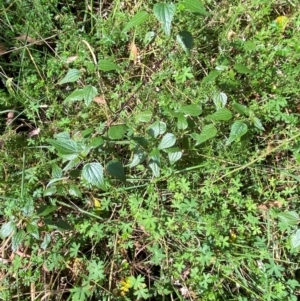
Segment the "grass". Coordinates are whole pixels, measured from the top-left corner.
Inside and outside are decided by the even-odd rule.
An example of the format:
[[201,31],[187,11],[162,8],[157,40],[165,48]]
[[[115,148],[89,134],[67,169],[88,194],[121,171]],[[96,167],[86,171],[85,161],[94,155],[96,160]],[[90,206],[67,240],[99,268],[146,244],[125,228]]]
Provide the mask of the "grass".
[[1,225],[0,296],[1,300],[226,300],[297,300],[299,295],[299,267],[298,258],[300,242],[299,217],[300,146],[299,131],[299,45],[300,8],[296,1],[223,1],[208,0],[200,2],[190,0],[161,3],[154,1],[89,1],[78,3],[71,1],[15,1],[0,4],[0,110],[1,116],[0,157]]

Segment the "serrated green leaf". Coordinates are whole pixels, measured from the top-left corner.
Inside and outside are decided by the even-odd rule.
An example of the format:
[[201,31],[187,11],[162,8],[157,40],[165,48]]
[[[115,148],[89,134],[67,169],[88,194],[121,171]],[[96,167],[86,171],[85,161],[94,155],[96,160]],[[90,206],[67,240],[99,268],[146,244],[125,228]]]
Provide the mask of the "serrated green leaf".
[[124,136],[128,128],[127,125],[123,124],[119,124],[121,125],[114,125],[109,128],[108,133],[108,137],[111,139],[122,139]]
[[171,133],[168,133],[164,135],[158,147],[159,150],[164,149],[171,147],[175,144],[176,140],[176,139],[175,135]]
[[145,46],[146,46],[153,41],[155,37],[155,32],[153,31],[149,31],[151,32],[147,32],[144,38],[143,42]]
[[300,220],[298,213],[294,211],[288,211],[286,212],[280,213],[278,214],[278,218],[285,224],[290,226],[294,226],[298,224]]
[[207,83],[215,81],[215,80],[219,75],[221,72],[214,70],[212,71],[210,71],[208,75],[203,78],[202,83]]
[[80,101],[84,99],[84,93],[83,89],[77,89],[73,91],[65,100],[65,102],[74,101]]
[[150,111],[145,111],[143,112],[142,112],[136,115],[135,118],[136,122],[142,122],[146,123],[151,121],[152,116],[152,112]]
[[138,26],[144,23],[148,17],[148,13],[146,11],[143,11],[139,12],[127,23],[122,31],[124,33],[128,32],[131,28]]
[[47,196],[51,196],[55,194],[56,194],[57,190],[56,186],[52,186],[47,188],[43,191],[43,196],[45,197]]
[[39,228],[36,222],[32,222],[29,224],[27,224],[26,228],[27,232],[31,235],[36,239],[39,239]]
[[104,182],[103,169],[102,165],[99,163],[88,163],[84,165],[82,172],[82,178],[90,184],[93,185],[100,187],[99,186],[103,185]]
[[165,151],[169,154],[168,155],[169,161],[171,165],[178,161],[179,160],[180,160],[182,156],[182,151],[177,147],[173,147],[175,148],[170,148]]
[[58,84],[61,85],[67,83],[75,82],[76,81],[81,77],[81,73],[80,70],[76,69],[69,69],[66,75]]
[[15,252],[17,251],[19,247],[22,243],[24,240],[26,236],[26,234],[24,230],[18,230],[12,237],[12,251]]
[[61,178],[62,176],[62,169],[56,164],[52,164],[52,178]]
[[212,124],[208,124],[210,125],[205,125],[202,130],[200,134],[193,133],[191,134],[192,138],[196,140],[196,146],[216,136],[217,132],[218,132],[214,125]]
[[299,229],[295,232],[297,233],[292,234],[291,237],[291,246],[294,250],[294,248],[298,248],[300,245],[300,229]]
[[238,103],[234,103],[232,106],[236,112],[237,112],[244,115],[248,116],[250,115],[250,111],[247,107],[243,105]]
[[148,129],[148,134],[154,138],[155,138],[160,135],[164,133],[165,133],[166,129],[166,125],[165,123],[160,121],[155,121]]
[[81,161],[80,158],[76,157],[74,158],[70,158],[70,160],[67,165],[63,168],[63,172],[64,170],[65,172],[70,170],[79,165]]
[[16,228],[15,223],[14,223],[10,221],[11,222],[9,222],[2,224],[0,232],[0,235],[1,239],[4,239],[10,235]]
[[163,30],[164,32],[168,37],[171,33],[171,26],[172,20],[174,16],[176,10],[176,6],[172,3],[158,3],[154,5],[153,12],[155,16],[162,24]]
[[109,174],[114,177],[124,182],[126,181],[126,178],[124,168],[122,163],[118,161],[111,161],[106,165],[106,169]]
[[99,60],[98,64],[99,70],[109,72],[107,71],[112,71],[117,70],[117,71],[121,69],[118,65],[113,62],[109,60]]
[[48,246],[51,241],[51,237],[49,233],[46,233],[44,237],[43,241],[41,245],[41,249],[45,250]]
[[83,91],[83,96],[85,103],[86,106],[89,106],[91,102],[92,102],[94,98],[98,93],[97,89],[93,86],[89,85],[85,87],[84,87],[82,91]]
[[248,129],[247,125],[243,122],[241,121],[237,121],[232,124],[231,129],[230,135],[227,141],[226,140],[226,145],[228,145],[242,137],[243,135],[247,133]]
[[177,117],[178,118],[177,121],[177,128],[180,130],[184,130],[188,127],[188,123],[186,117],[185,118],[184,114],[180,113]]
[[234,68],[238,73],[245,74],[249,74],[255,72],[244,65],[240,64],[235,64]]
[[43,205],[37,209],[37,215],[43,217],[44,217],[57,210],[58,208],[58,206],[52,205]]
[[225,108],[221,108],[216,112],[212,114],[205,117],[205,119],[209,120],[220,121],[227,121],[231,119],[232,118],[232,114],[231,111]]
[[158,149],[156,148],[152,150],[150,154],[149,166],[152,171],[152,172],[155,177],[159,177],[160,173],[160,154]]
[[136,149],[133,154],[132,162],[131,162],[129,166],[130,168],[134,167],[139,164],[143,162],[146,158],[146,153],[141,149]]
[[47,141],[53,146],[54,146],[57,152],[62,155],[69,155],[78,154],[80,153],[80,149],[78,145],[74,140],[68,139],[64,140],[62,139],[58,140],[48,139]]
[[202,3],[198,0],[184,0],[182,4],[184,5],[186,9],[194,13],[198,13],[204,15],[204,16],[208,16],[210,15],[209,12],[206,11]]
[[68,191],[69,195],[79,198],[82,198],[82,195],[80,190],[78,186],[74,184],[71,184],[69,187]]
[[191,33],[187,31],[182,31],[177,34],[176,39],[178,43],[187,54],[189,54],[191,49],[192,49],[194,42],[193,43],[193,38]]
[[216,92],[213,96],[213,101],[217,109],[218,110],[222,108],[224,108],[227,103],[227,95],[223,92]]
[[264,131],[265,130],[260,119],[256,117],[254,117],[253,116],[252,121],[255,127],[259,129],[260,130]]
[[191,105],[182,106],[180,109],[180,113],[181,112],[187,115],[194,116],[198,116],[202,113],[202,109],[200,105],[195,104],[191,104]]

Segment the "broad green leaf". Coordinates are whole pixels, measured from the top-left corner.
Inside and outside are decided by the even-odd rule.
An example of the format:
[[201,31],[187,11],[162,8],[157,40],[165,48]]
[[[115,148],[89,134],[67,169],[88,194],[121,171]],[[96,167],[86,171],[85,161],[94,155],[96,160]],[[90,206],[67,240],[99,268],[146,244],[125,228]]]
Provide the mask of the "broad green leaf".
[[150,154],[149,167],[151,168],[152,172],[155,177],[159,177],[160,173],[160,157],[159,150],[155,148],[155,149],[152,150]]
[[68,191],[69,195],[79,198],[82,198],[82,195],[80,190],[78,186],[74,184],[71,184],[69,187]]
[[36,239],[39,239],[39,228],[36,222],[32,222],[29,224],[27,224],[26,228],[27,232],[31,235]]
[[166,129],[166,125],[165,123],[160,121],[155,121],[148,129],[148,134],[154,138],[155,138],[164,133],[165,133]]
[[146,158],[146,153],[141,149],[136,149],[133,154],[132,162],[131,162],[129,166],[130,168],[134,167],[139,164],[143,162]]
[[45,250],[48,246],[51,241],[51,235],[48,233],[46,233],[44,237],[43,241],[41,245],[41,249]]
[[247,125],[243,122],[241,121],[237,121],[232,124],[231,129],[230,135],[227,141],[226,140],[226,145],[228,145],[242,137],[243,135],[247,133],[248,129]]
[[150,111],[145,111],[143,112],[142,112],[136,115],[135,118],[136,122],[144,122],[146,123],[151,121],[152,116],[152,112]]
[[62,176],[62,169],[56,164],[52,164],[52,178],[61,178]]
[[66,221],[61,219],[55,222],[55,225],[60,231],[64,231],[73,230],[73,227]]
[[93,162],[95,163],[88,163],[84,165],[82,172],[82,178],[88,182],[89,184],[97,186],[101,186],[104,182],[103,169],[102,165],[99,163]]
[[12,251],[15,252],[17,251],[19,247],[22,243],[24,240],[26,236],[26,234],[24,230],[18,230],[12,237]]
[[168,154],[169,161],[171,165],[175,163],[176,162],[181,159],[182,155],[182,151],[177,147],[172,148],[166,149],[166,151]]
[[194,13],[198,13],[203,15],[208,16],[210,15],[205,9],[202,3],[198,0],[184,0],[182,4],[184,5],[186,9]]
[[294,226],[298,224],[300,220],[300,218],[297,212],[293,211],[289,211],[285,212],[278,214],[278,218],[285,224],[290,226]]
[[76,167],[80,164],[81,161],[80,158],[76,157],[75,158],[71,158],[67,165],[63,168],[63,172],[64,170],[65,172],[70,170]]
[[58,208],[58,206],[52,205],[43,205],[37,209],[37,215],[43,217],[44,217],[57,210]]
[[146,46],[151,43],[154,39],[155,37],[155,32],[153,31],[149,31],[151,32],[147,32],[144,38],[143,42],[145,46]]
[[182,106],[180,109],[180,113],[181,112],[187,115],[194,116],[198,116],[202,113],[202,109],[200,105],[195,104],[191,104],[191,105]]
[[221,108],[216,112],[212,114],[205,117],[205,119],[209,120],[220,121],[227,121],[231,119],[232,118],[232,114],[231,111],[225,108]]
[[183,113],[180,113],[177,118],[178,118],[177,121],[177,128],[180,130],[184,130],[188,127],[188,123],[186,118]]
[[223,92],[216,92],[213,96],[213,101],[218,111],[220,108],[224,108],[227,103],[227,95]]
[[78,144],[74,141],[70,139],[65,140],[61,139],[60,140],[48,139],[48,142],[53,146],[54,146],[57,152],[62,155],[71,155],[80,153],[80,150]]
[[77,89],[73,91],[65,100],[65,102],[72,101],[80,101],[84,99],[84,93],[83,89]]
[[244,65],[240,64],[235,64],[234,68],[238,73],[245,74],[253,73],[253,70],[250,69]]
[[299,229],[295,232],[297,233],[292,234],[291,237],[291,246],[294,250],[294,248],[298,248],[300,245],[300,229]]
[[178,43],[187,54],[189,54],[191,49],[192,49],[194,43],[193,42],[193,38],[191,33],[187,31],[182,31],[177,34],[176,39]]
[[212,124],[208,124],[210,125],[205,125],[202,130],[200,134],[193,133],[191,134],[192,138],[196,140],[196,146],[216,136],[217,132],[218,132],[214,125]]
[[121,69],[118,65],[113,62],[109,60],[99,60],[98,64],[99,68],[99,70],[104,71],[110,71],[119,70]]
[[255,127],[259,129],[260,130],[264,131],[265,130],[260,119],[256,117],[254,117],[253,116],[252,121]]
[[95,96],[96,96],[98,92],[97,89],[93,86],[89,85],[83,88],[83,96],[85,103],[86,107],[87,105],[88,107],[93,100]]
[[164,32],[168,37],[171,33],[171,26],[172,20],[174,16],[176,10],[176,6],[172,3],[158,3],[154,5],[153,11],[155,16],[162,24],[163,30]]
[[126,178],[124,168],[122,163],[118,161],[111,161],[106,165],[106,169],[109,174],[114,177],[124,182],[126,181]]
[[69,70],[66,75],[58,84],[61,85],[67,83],[75,82],[76,81],[81,77],[81,73],[80,70],[76,69],[69,69]]
[[237,112],[244,115],[248,116],[250,115],[250,111],[247,107],[243,105],[238,103],[234,103],[232,106],[236,112]]
[[148,17],[148,13],[146,11],[143,11],[139,12],[127,23],[122,31],[124,33],[128,32],[131,28],[138,26],[145,22]]
[[29,199],[29,201],[28,199],[22,209],[22,211],[23,215],[27,217],[31,217],[33,214],[35,209],[33,200],[31,199]]
[[104,144],[104,139],[101,137],[92,137],[90,140],[89,147],[96,148]]
[[121,125],[114,125],[109,128],[108,133],[108,137],[111,139],[122,139],[124,136],[128,128],[127,125],[123,124],[119,124]]
[[10,235],[16,228],[16,227],[14,223],[10,221],[11,222],[9,222],[2,224],[0,232],[0,235],[1,239],[4,239]]
[[215,80],[219,75],[221,72],[214,70],[212,71],[210,71],[208,75],[203,78],[202,83],[207,83],[215,81]]
[[48,196],[51,196],[57,193],[57,189],[56,186],[52,186],[47,188],[43,191],[43,195],[44,197]]
[[164,135],[158,147],[158,149],[165,149],[171,147],[175,144],[176,140],[176,139],[175,135],[171,133],[168,133]]

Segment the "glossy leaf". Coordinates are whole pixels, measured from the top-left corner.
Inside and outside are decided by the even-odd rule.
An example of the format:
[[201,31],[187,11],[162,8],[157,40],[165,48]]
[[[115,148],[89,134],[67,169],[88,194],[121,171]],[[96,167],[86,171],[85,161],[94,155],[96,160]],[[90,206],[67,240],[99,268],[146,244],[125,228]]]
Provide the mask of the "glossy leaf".
[[69,69],[69,70],[66,75],[58,84],[61,85],[67,83],[75,82],[76,81],[81,77],[81,73],[80,70],[76,69]]
[[128,32],[131,28],[136,27],[142,24],[146,21],[148,17],[148,13],[145,11],[140,11],[127,23],[122,31],[124,33]]
[[85,103],[86,107],[87,105],[88,107],[93,100],[95,96],[96,96],[98,92],[97,89],[93,86],[89,85],[83,88],[83,96]]
[[182,31],[177,34],[176,39],[178,43],[187,54],[189,54],[191,49],[193,48],[194,43],[193,38],[191,33],[187,31]]
[[184,0],[183,3],[186,9],[194,13],[198,13],[204,15],[204,16],[208,16],[210,15],[205,9],[202,3],[198,0]]
[[16,228],[15,224],[14,223],[10,221],[11,222],[9,222],[2,224],[0,232],[0,237],[3,239],[9,236]]
[[143,112],[142,112],[136,115],[135,118],[136,122],[142,122],[146,123],[151,121],[152,116],[152,112],[150,111],[145,111]]
[[244,74],[248,74],[253,73],[253,70],[250,69],[244,65],[240,64],[235,64],[234,69],[239,73]]
[[180,113],[177,118],[178,118],[177,121],[177,128],[180,130],[184,130],[188,127],[188,123],[186,118],[183,113]]
[[300,247],[300,229],[299,229],[295,232],[297,233],[292,234],[291,237],[291,246],[292,248],[296,248]]
[[37,213],[38,216],[44,217],[57,210],[58,207],[54,205],[42,205],[42,206],[38,208]]
[[114,125],[109,128],[108,133],[108,137],[111,139],[122,139],[124,136],[128,128],[127,125],[123,124],[119,124],[121,125]]
[[232,106],[236,112],[240,113],[240,114],[248,116],[250,115],[250,111],[247,107],[243,105],[238,103],[234,103]]
[[108,72],[109,71],[113,71],[117,70],[117,71],[121,69],[118,65],[113,62],[109,60],[99,60],[98,64],[99,68],[99,70]]
[[175,144],[176,140],[176,139],[175,135],[171,133],[168,133],[164,135],[158,147],[158,149],[165,149],[171,147]]
[[130,168],[134,167],[139,164],[143,162],[146,158],[146,153],[141,149],[136,149],[133,154],[132,162],[131,162],[129,166],[130,166]]
[[237,121],[232,124],[231,129],[230,135],[226,143],[226,145],[228,145],[232,143],[232,142],[237,140],[241,138],[243,135],[247,133],[248,129],[247,125],[243,122],[241,121]]
[[253,117],[252,121],[255,127],[259,129],[260,130],[264,131],[265,130],[260,119],[256,117]]
[[232,114],[231,111],[225,108],[221,108],[216,112],[212,114],[205,117],[205,119],[209,120],[218,121],[227,121],[231,119],[232,118]]
[[151,168],[152,172],[155,177],[159,177],[160,173],[160,157],[159,150],[157,149],[153,149],[150,154],[149,167]]
[[41,245],[41,249],[45,250],[48,246],[51,241],[51,237],[49,233],[46,233],[44,237],[43,241]]
[[78,145],[74,140],[68,139],[65,140],[61,139],[60,140],[48,139],[48,142],[53,146],[54,146],[57,152],[62,155],[66,155],[79,154],[80,150]]
[[213,96],[213,101],[218,111],[220,108],[224,108],[227,103],[227,95],[223,92],[216,92]]
[[182,156],[182,151],[177,147],[173,147],[175,148],[170,148],[165,151],[168,153],[168,156],[170,164],[173,164],[179,160],[180,160]]
[[297,212],[293,211],[286,211],[288,212],[283,212],[279,214],[278,213],[278,218],[285,224],[290,226],[294,226],[298,224],[300,220],[299,214]]
[[122,163],[118,161],[109,161],[106,167],[107,172],[112,176],[124,182],[126,181],[126,178],[124,168]]
[[61,178],[62,176],[62,169],[56,164],[52,164],[52,178]]
[[155,121],[148,129],[148,133],[154,138],[155,138],[164,133],[165,133],[166,129],[166,125],[165,123],[160,121]]
[[202,113],[202,109],[200,105],[195,104],[191,104],[191,105],[182,106],[180,109],[180,113],[181,112],[187,115],[194,116],[198,116]]
[[24,240],[26,236],[26,234],[24,230],[18,230],[12,237],[12,251],[15,252],[16,252]]
[[68,191],[69,195],[79,198],[82,198],[82,195],[80,190],[78,186],[74,184],[71,184],[69,187]]
[[90,184],[93,185],[97,186],[101,186],[104,182],[103,169],[102,165],[99,163],[93,162],[95,163],[88,163],[84,165],[82,172],[82,178]]
[[196,145],[198,145],[216,136],[217,132],[218,132],[214,125],[212,124],[208,124],[210,125],[205,125],[202,130],[200,134],[196,134],[196,133],[191,134],[192,138],[196,140]]
[[172,3],[158,3],[154,5],[153,11],[155,16],[162,24],[163,30],[164,32],[168,37],[171,33],[171,26],[172,20],[174,16],[176,10],[176,6]]
[[36,239],[39,239],[39,228],[36,222],[32,222],[29,224],[27,224],[26,228],[27,232],[31,235]]
[[74,101],[80,101],[84,99],[84,93],[83,89],[77,89],[73,91],[65,100],[65,102]]

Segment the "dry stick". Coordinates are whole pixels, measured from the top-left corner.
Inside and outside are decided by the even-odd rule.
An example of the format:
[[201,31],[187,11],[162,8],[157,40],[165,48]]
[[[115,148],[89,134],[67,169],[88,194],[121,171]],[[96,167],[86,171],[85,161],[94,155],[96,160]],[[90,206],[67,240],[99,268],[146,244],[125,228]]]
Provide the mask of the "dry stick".
[[268,155],[276,151],[289,142],[293,141],[294,140],[299,137],[300,137],[300,133],[298,133],[298,134],[288,139],[287,139],[282,143],[270,150],[267,149],[266,151],[255,159],[242,166],[239,167],[225,174],[214,181],[212,182],[215,183],[232,174],[240,170],[242,170],[248,167],[261,159],[265,158]]

